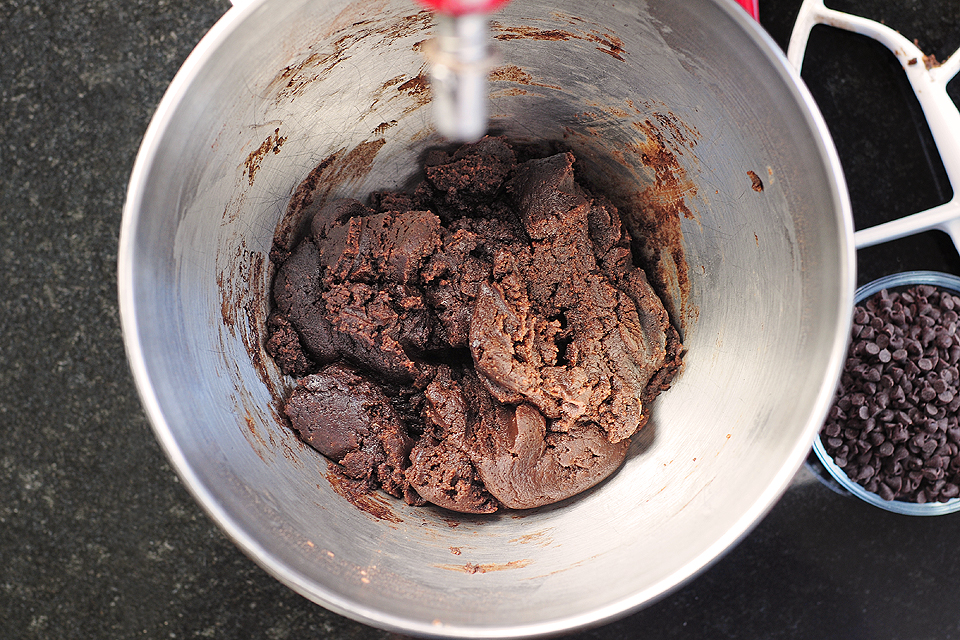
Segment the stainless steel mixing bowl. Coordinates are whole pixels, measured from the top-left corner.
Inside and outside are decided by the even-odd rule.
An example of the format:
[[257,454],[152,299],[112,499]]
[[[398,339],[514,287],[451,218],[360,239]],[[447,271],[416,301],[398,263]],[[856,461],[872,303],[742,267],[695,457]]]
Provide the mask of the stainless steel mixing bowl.
[[[400,186],[415,172],[417,154],[438,140],[433,131],[421,49],[430,32],[431,17],[408,1],[256,0],[229,11],[193,52],[169,88],[146,134],[130,182],[121,235],[119,285],[123,328],[132,371],[157,436],[187,488],[239,547],[280,581],[331,610],[383,628],[428,635],[501,637],[560,632],[610,619],[647,604],[695,575],[746,534],[777,500],[806,456],[831,400],[841,365],[853,305],[854,257],[848,199],[833,145],[810,97],[773,43],[731,0],[663,0],[599,2],[516,0],[493,18],[502,65],[493,71],[493,128],[519,141],[552,140],[572,148],[582,158],[582,174],[615,198],[635,231],[658,219],[663,249],[648,253],[688,349],[684,368],[672,388],[657,400],[653,415],[619,472],[594,490],[555,506],[485,517],[462,517],[374,496],[361,510],[339,495],[324,459],[301,444],[280,420],[279,400],[291,386],[262,351],[270,269],[267,254],[293,188],[324,160],[319,197],[362,196],[372,190]],[[286,219],[280,233],[297,226]]]

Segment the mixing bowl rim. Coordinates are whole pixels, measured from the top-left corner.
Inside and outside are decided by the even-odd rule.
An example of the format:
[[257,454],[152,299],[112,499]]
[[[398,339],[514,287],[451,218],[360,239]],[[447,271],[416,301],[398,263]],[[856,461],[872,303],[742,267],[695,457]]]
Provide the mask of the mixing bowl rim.
[[341,615],[388,630],[427,636],[482,638],[524,637],[554,634],[592,626],[617,618],[668,595],[717,561],[751,531],[784,492],[804,460],[832,399],[832,393],[842,365],[846,339],[852,316],[852,296],[855,261],[851,208],[840,163],[831,137],[814,100],[773,39],[732,0],[714,0],[748,35],[777,72],[784,88],[805,115],[808,129],[819,134],[815,143],[833,194],[841,263],[838,278],[841,293],[835,320],[838,326],[826,365],[826,378],[811,409],[805,431],[808,437],[799,439],[778,474],[752,504],[727,531],[696,557],[663,579],[641,591],[585,613],[546,621],[513,625],[474,626],[430,624],[382,612],[330,592],[272,554],[227,511],[201,481],[178,444],[160,406],[139,339],[140,331],[134,292],[135,240],[146,181],[155,163],[160,141],[172,124],[173,116],[202,67],[243,22],[260,10],[267,0],[257,0],[230,8],[195,47],[169,85],[144,136],[131,175],[122,219],[118,257],[118,290],[121,326],[128,358],[136,386],[153,431],[183,484],[221,530],[247,555],[269,574],[305,597]]

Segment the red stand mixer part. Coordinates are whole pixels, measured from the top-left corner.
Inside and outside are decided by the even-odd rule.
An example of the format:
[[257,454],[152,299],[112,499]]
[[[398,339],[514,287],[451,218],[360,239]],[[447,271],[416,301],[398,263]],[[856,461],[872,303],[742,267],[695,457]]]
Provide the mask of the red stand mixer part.
[[[510,0],[419,0],[422,4],[439,13],[457,16],[470,13],[490,13],[506,4]],[[759,20],[758,4],[760,0],[736,0],[755,20]]]
[[[436,21],[436,36],[425,49],[429,62],[435,126],[441,135],[453,141],[470,142],[480,139],[487,131],[487,75],[493,58],[488,43],[489,36],[488,15],[509,2],[509,0],[419,0],[422,4],[434,12]],[[758,13],[757,0],[736,0],[756,20]]]
[[754,19],[759,21],[759,15],[758,6],[759,0],[736,0]]
[[473,13],[490,13],[506,4],[510,0],[420,0],[421,3],[437,13],[456,16]]

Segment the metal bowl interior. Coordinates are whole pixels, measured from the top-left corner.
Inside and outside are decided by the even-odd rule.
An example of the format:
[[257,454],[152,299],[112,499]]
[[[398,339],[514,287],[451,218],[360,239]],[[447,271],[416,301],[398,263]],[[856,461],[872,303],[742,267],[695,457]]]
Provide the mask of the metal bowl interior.
[[[402,186],[416,170],[418,155],[439,139],[433,133],[421,49],[431,30],[430,15],[403,1],[342,3],[320,0],[262,0],[231,9],[194,51],[171,85],[144,139],[128,189],[119,256],[119,291],[124,338],[139,392],[158,438],[185,485],[231,538],[270,573],[312,601],[368,624],[413,634],[500,637],[555,633],[605,621],[651,602],[697,574],[745,535],[776,501],[802,463],[829,406],[839,374],[853,306],[854,251],[848,199],[835,151],[813,102],[771,39],[732,2],[708,0],[584,3],[530,0],[510,4],[493,19],[503,64],[493,72],[492,127],[514,140],[562,143],[580,156],[583,176],[614,199],[634,230],[657,218],[673,235],[648,259],[658,264],[664,295],[687,348],[684,367],[672,388],[657,400],[649,425],[637,436],[624,467],[601,485],[559,505],[486,517],[461,517],[376,496],[364,511],[339,496],[325,460],[300,442],[282,422],[279,402],[292,386],[262,351],[271,270],[268,255],[275,233],[296,228],[296,221],[281,221],[293,189],[321,162],[325,197],[363,197],[372,190]],[[670,166],[653,162],[666,153]]]
[[[904,515],[925,516],[943,515],[960,511],[960,498],[954,498],[946,502],[932,502],[920,504],[898,500],[885,500],[875,493],[867,490],[862,486],[848,477],[845,471],[835,463],[824,447],[819,436],[814,441],[813,449],[824,468],[848,493],[872,505],[891,512]],[[960,295],[960,278],[951,274],[931,271],[909,271],[885,276],[858,288],[855,294],[855,304],[859,304],[882,290],[902,290],[921,284],[934,286]]]

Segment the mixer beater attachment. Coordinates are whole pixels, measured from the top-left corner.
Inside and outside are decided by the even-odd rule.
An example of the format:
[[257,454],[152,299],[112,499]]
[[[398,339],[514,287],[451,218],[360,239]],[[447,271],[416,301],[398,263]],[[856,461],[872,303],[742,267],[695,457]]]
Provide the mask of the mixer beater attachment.
[[930,209],[855,232],[855,246],[860,249],[929,230],[939,230],[948,234],[956,247],[960,250],[960,113],[947,92],[947,85],[960,70],[960,50],[941,63],[923,53],[918,46],[896,31],[878,22],[827,8],[821,0],[804,0],[792,32],[787,54],[789,62],[799,73],[809,37],[814,25],[823,24],[867,36],[881,43],[892,52],[900,63],[923,111],[953,191],[953,198],[948,202]]

